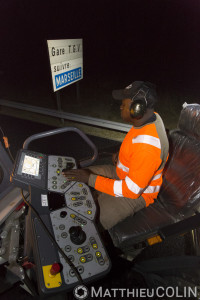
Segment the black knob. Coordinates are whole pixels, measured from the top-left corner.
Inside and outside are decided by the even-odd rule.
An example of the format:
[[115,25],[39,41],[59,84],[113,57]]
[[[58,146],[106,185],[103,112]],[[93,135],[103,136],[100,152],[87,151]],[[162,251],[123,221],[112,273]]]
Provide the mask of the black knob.
[[72,226],[69,230],[70,238],[73,243],[77,245],[79,245],[85,242],[86,238],[86,234],[82,229],[80,226]]
[[65,211],[61,211],[60,213],[60,217],[63,218],[65,218],[67,214],[67,212]]

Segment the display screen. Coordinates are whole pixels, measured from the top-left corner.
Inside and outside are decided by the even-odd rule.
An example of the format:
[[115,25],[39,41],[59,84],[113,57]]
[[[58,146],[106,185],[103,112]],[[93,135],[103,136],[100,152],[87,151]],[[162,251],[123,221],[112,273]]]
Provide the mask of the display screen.
[[39,171],[40,159],[36,158],[26,155],[25,155],[22,168],[22,173],[28,174],[31,175],[37,176],[39,175]]

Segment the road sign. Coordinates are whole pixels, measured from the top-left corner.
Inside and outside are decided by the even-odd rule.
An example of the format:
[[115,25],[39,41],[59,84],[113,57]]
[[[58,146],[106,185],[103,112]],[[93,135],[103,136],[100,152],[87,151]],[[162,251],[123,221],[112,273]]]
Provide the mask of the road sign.
[[64,40],[47,40],[51,70],[53,86],[54,92],[59,90],[69,85],[82,79],[83,77],[83,46],[82,39],[66,39]]

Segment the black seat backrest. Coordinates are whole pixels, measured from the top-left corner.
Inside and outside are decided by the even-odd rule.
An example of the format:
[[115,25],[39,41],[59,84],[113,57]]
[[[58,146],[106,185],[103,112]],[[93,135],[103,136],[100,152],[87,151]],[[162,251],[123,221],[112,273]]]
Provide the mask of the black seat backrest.
[[164,170],[163,183],[159,196],[160,201],[166,209],[168,211],[172,214],[179,214],[183,216],[192,215],[200,204],[200,105],[196,104],[186,105],[181,112],[178,124],[178,129],[174,130],[169,133],[169,138],[170,150],[169,159]]

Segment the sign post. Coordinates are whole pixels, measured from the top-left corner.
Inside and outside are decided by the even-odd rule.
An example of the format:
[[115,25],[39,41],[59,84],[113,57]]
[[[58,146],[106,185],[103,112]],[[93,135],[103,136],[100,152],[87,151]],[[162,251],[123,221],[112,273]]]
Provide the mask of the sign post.
[[[56,93],[56,97],[57,107],[58,111],[62,111],[61,106],[60,91],[57,91]],[[64,124],[64,120],[62,117],[61,120],[62,126]]]
[[[57,106],[59,110],[61,110],[61,106],[59,90],[82,79],[83,77],[83,46],[82,39],[67,39],[63,40],[47,40],[51,70],[52,79],[53,87],[54,92],[56,92]],[[77,97],[79,97],[79,87],[77,87]]]

